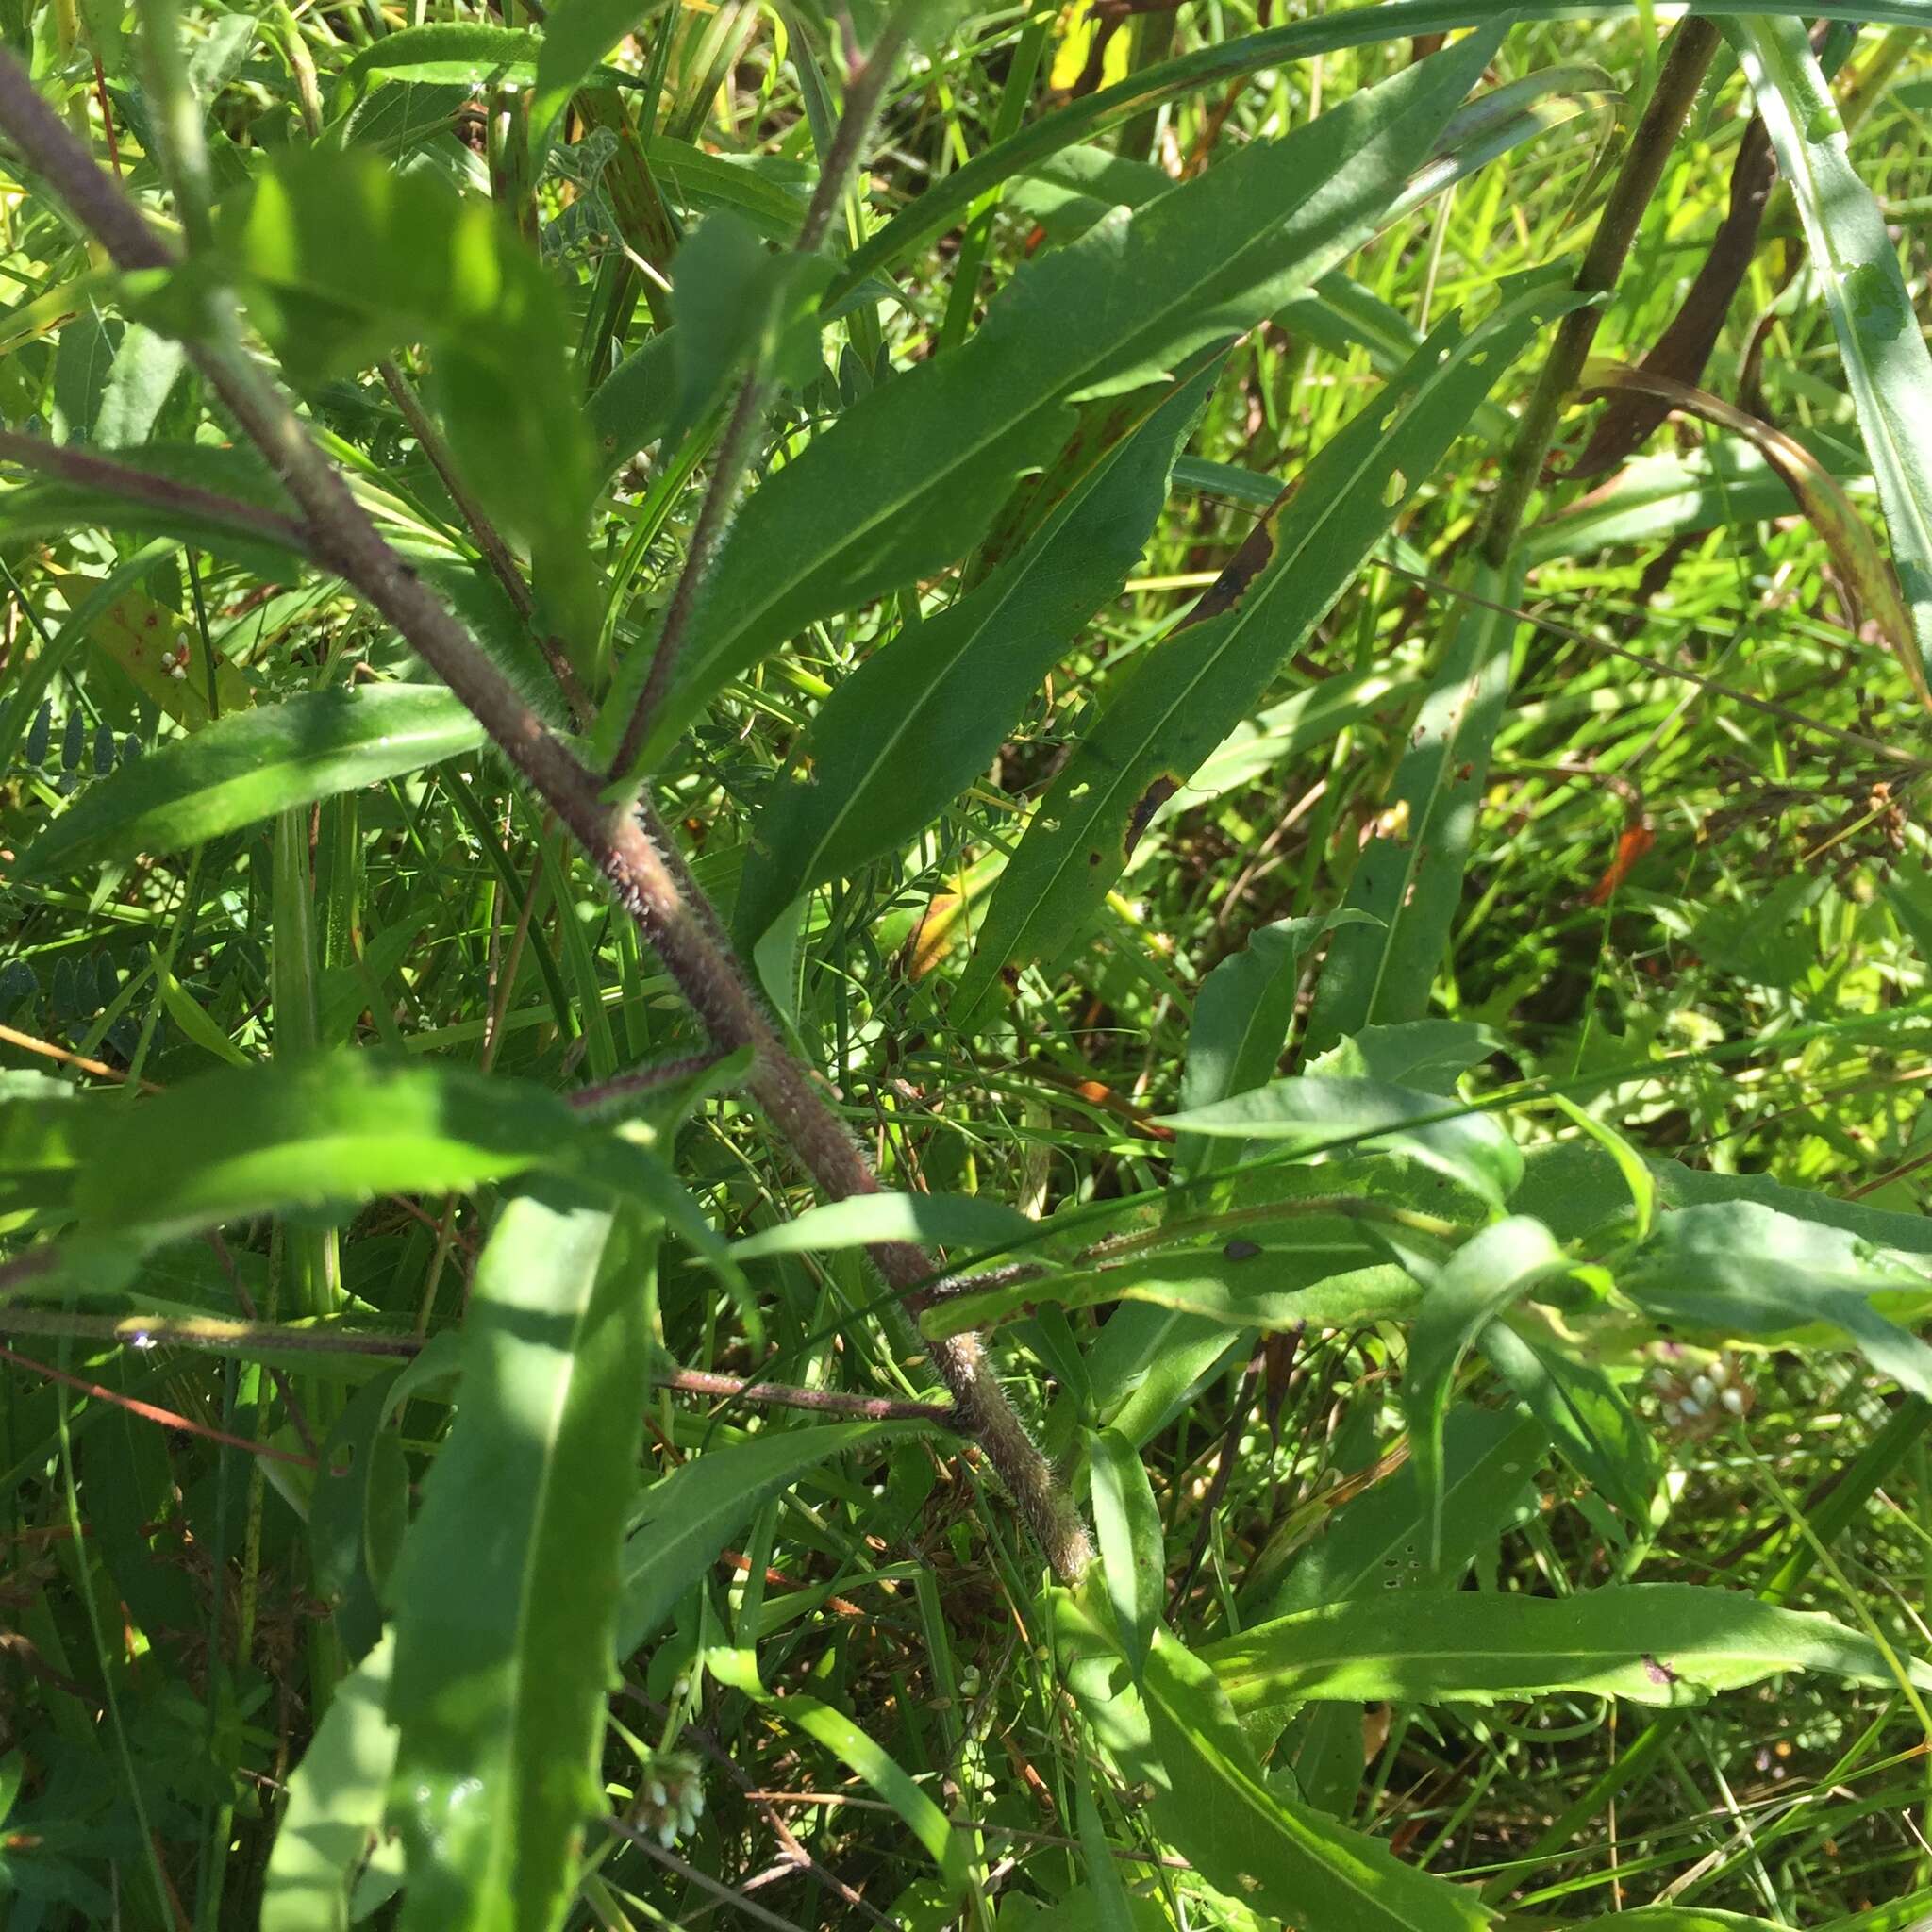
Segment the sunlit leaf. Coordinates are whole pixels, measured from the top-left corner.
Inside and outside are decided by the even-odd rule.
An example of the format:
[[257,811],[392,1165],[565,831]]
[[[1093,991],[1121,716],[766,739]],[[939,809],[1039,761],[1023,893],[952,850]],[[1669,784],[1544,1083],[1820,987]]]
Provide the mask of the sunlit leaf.
[[1014,958],[1058,961],[1078,940],[1138,844],[1155,810],[1182,789],[1221,741],[1253,711],[1276,671],[1341,593],[1416,486],[1432,472],[1473,411],[1547,312],[1539,298],[1528,295],[1467,335],[1454,317],[1441,324],[1399,377],[1324,447],[1252,534],[1180,633],[1138,658],[1041,802],[994,895],[953,1009],[954,1024],[969,1024],[1002,967]]
[[[724,683],[809,623],[943,567],[970,547],[1022,474],[1050,459],[1072,430],[1071,403],[1156,380],[1191,352],[1246,330],[1361,243],[1481,71],[1497,38],[1491,28],[1346,101],[1278,142],[1256,142],[1141,210],[1022,269],[968,341],[864,397],[749,498],[719,557],[716,585],[681,662],[678,685],[644,751],[654,759]],[[607,727],[612,751],[623,717]]]
[[137,1236],[147,1244],[258,1213],[337,1209],[388,1192],[434,1192],[468,1189],[544,1167],[588,1173],[658,1206],[668,1182],[648,1151],[581,1120],[561,1097],[541,1086],[426,1059],[402,1061],[374,1053],[337,1053],[297,1062],[226,1070],[187,1081],[141,1105],[122,1108],[92,1141],[74,1195],[83,1221],[97,1233]]
[[1445,1098],[1365,1078],[1297,1077],[1281,1080],[1189,1112],[1162,1117],[1162,1124],[1204,1136],[1267,1141],[1281,1149],[1309,1154],[1365,1148],[1400,1151],[1458,1181],[1500,1207],[1522,1176],[1522,1157],[1513,1141],[1495,1120]]
[[1031,1239],[1038,1226],[1016,1209],[993,1198],[949,1194],[881,1192],[821,1204],[784,1223],[745,1237],[733,1245],[733,1254],[740,1261],[776,1255],[863,1246],[886,1241],[991,1248]]
[[795,754],[805,778],[774,788],[758,816],[736,912],[741,934],[758,936],[800,891],[844,874],[912,837],[981,774],[1067,643],[1133,568],[1166,498],[1168,469],[1212,382],[1218,361],[1166,397],[1152,388],[1091,408],[1094,418],[1080,444],[1090,465],[1048,513],[1021,551],[945,610],[867,659],[818,710]]
[[675,1470],[648,1491],[636,1514],[625,1555],[623,1599],[615,1637],[617,1657],[626,1657],[656,1631],[684,1594],[703,1577],[727,1541],[763,1503],[814,1468],[868,1441],[922,1426],[914,1424],[853,1422],[783,1430],[734,1443],[716,1445]]
[[[1607,1586],[1557,1600],[1494,1591],[1397,1592],[1311,1609],[1254,1627],[1201,1652],[1237,1712],[1308,1699],[1490,1703],[1565,1690],[1659,1706],[1690,1703],[1786,1671],[1811,1670],[1884,1687],[1895,1681],[1884,1655],[1874,1642],[1824,1615],[1779,1609],[1748,1593],[1691,1584]],[[1932,1689],[1932,1668],[1913,1663],[1914,1681]]]
[[1567,1257],[1541,1223],[1518,1215],[1483,1230],[1425,1281],[1426,1293],[1410,1336],[1402,1398],[1409,1422],[1413,1458],[1427,1517],[1431,1555],[1440,1548],[1443,1424],[1457,1370],[1483,1329],[1512,1302],[1568,1266]]
[[120,768],[67,807],[23,858],[23,869],[40,876],[81,870],[106,859],[180,850],[300,806],[474,750],[484,741],[483,727],[448,690],[440,686],[346,686],[239,711]]
[[455,1428],[425,1484],[422,1508],[404,1543],[389,1592],[398,1619],[389,1712],[399,1731],[392,1807],[407,1843],[404,1927],[541,1932],[559,1924],[574,1888],[588,1819],[604,1805],[598,1768],[619,1597],[619,1562],[642,1424],[640,1391],[652,1349],[639,1274],[654,1265],[655,1235],[635,1222],[614,1231],[612,1208],[577,1187],[542,1181],[506,1206],[479,1260],[465,1332],[461,1398]]
[[1932,362],[1879,205],[1849,161],[1844,125],[1801,24],[1789,18],[1753,14],[1725,24],[1777,154],[1779,176],[1790,187],[1839,345],[1841,365],[1875,478],[1919,660],[1913,682],[1923,696],[1927,689],[1925,660],[1932,652],[1932,458],[1923,426],[1932,414]]
[[1659,1320],[1718,1334],[1769,1337],[1793,1334],[1815,1324],[1842,1336],[1877,1370],[1920,1395],[1932,1400],[1932,1348],[1881,1312],[1877,1301],[1889,1297],[1908,1319],[1921,1319],[1932,1303],[1932,1272],[1887,1253],[1855,1234],[1746,1201],[1675,1208],[1660,1218],[1656,1231],[1615,1268],[1618,1287]]
[[1106,1585],[1129,1666],[1137,1681],[1143,1672],[1154,1631],[1162,1615],[1166,1583],[1163,1525],[1140,1453],[1114,1430],[1091,1431],[1089,1448],[1095,1525]]
[[349,1932],[356,1884],[383,1842],[383,1808],[396,1756],[396,1730],[385,1712],[394,1653],[392,1630],[334,1688],[328,1708],[289,1782],[288,1800],[264,1875],[260,1932]]

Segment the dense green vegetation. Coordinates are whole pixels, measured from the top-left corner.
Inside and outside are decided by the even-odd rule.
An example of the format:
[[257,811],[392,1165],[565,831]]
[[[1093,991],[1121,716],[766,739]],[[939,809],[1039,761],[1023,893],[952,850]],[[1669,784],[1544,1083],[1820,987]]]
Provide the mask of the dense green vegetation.
[[1009,10],[617,0],[8,4],[0,12],[0,1919],[40,1928],[1218,1927],[1905,1931],[1930,1922],[1932,1231],[1932,845],[1922,820],[1932,615],[1932,366],[1924,342],[1932,102],[1925,0],[1728,18],[1402,0],[1284,19],[1269,0]]

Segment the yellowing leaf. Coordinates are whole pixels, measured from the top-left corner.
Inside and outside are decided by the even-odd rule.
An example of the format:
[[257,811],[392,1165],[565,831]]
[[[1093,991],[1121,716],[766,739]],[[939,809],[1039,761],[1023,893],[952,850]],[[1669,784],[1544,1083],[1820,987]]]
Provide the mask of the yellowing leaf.
[[[141,593],[129,591],[117,598],[94,622],[88,632],[90,643],[118,667],[142,692],[185,730],[195,731],[210,723],[208,650],[196,628],[178,614]],[[216,693],[222,714],[251,708],[256,695],[245,675],[218,653],[214,656]],[[88,585],[83,577],[47,573],[68,591],[72,605]]]

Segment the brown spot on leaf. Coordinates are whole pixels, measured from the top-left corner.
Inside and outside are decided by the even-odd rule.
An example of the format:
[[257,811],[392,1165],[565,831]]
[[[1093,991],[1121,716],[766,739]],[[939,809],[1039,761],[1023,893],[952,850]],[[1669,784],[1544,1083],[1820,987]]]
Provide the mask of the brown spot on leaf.
[[1262,515],[1213,585],[1205,592],[1187,620],[1184,629],[1209,620],[1233,608],[1272,559],[1274,551],[1276,520],[1296,488],[1292,483]]
[[1646,1674],[1653,1683],[1669,1686],[1679,1681],[1677,1674],[1650,1655],[1646,1654],[1641,1658]]
[[[1153,781],[1136,803],[1130,814],[1124,843],[1124,859],[1131,858],[1138,843],[1144,833],[1155,812],[1178,791],[1179,780],[1172,774],[1163,774]],[[1090,862],[1098,862],[1097,853]]]

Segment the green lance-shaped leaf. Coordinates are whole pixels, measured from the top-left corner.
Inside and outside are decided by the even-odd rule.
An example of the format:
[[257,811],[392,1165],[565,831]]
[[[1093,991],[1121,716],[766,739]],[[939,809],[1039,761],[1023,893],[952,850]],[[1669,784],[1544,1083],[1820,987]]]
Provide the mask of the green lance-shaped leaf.
[[[1756,448],[1715,440],[1698,450],[1636,456],[1607,481],[1527,530],[1519,548],[1527,566],[1607,549],[1665,542],[1679,536],[1718,527],[1730,528],[1790,514],[1795,500],[1789,485]],[[1798,431],[1790,435],[1855,499],[1870,498],[1873,488],[1865,457],[1812,431]]]
[[924,1424],[853,1422],[775,1431],[736,1443],[711,1447],[678,1467],[648,1491],[635,1516],[624,1560],[623,1602],[615,1635],[615,1656],[625,1657],[654,1634],[683,1594],[702,1578],[726,1543],[765,1502],[824,1462],[872,1439],[905,1434]]
[[260,1932],[347,1932],[356,1916],[352,1907],[358,1880],[380,1845],[384,1804],[396,1756],[396,1731],[384,1715],[395,1647],[392,1632],[385,1636],[333,1690],[327,1708],[289,1784],[288,1798],[269,1859],[262,1896]]
[[1477,1335],[1498,1313],[1542,1280],[1567,1268],[1567,1258],[1541,1223],[1518,1215],[1481,1231],[1426,1282],[1427,1292],[1411,1332],[1402,1393],[1410,1429],[1411,1452],[1427,1523],[1432,1563],[1440,1550],[1443,1457],[1443,1425],[1457,1372]]
[[[1594,66],[1559,66],[1541,69],[1486,92],[1459,110],[1443,130],[1431,159],[1420,169],[1390,211],[1395,219],[1511,148],[1585,112],[1581,97],[1617,93],[1611,78]],[[1052,242],[1070,242],[1101,219],[1112,206],[1139,207],[1173,187],[1165,171],[1150,162],[1130,160],[1098,146],[1077,144],[1062,148],[1024,173],[1007,204],[1037,220]],[[1342,353],[1359,345],[1385,374],[1398,367],[1421,339],[1421,331],[1380,298],[1330,275],[1311,296],[1297,297],[1276,315],[1280,325]],[[1507,436],[1510,419],[1500,406],[1479,412],[1477,427],[1486,437]]]
[[1133,1679],[1140,1681],[1163,1607],[1166,1585],[1163,1523],[1138,1449],[1113,1429],[1088,1432],[1092,1504],[1104,1581]]
[[[1786,1932],[1774,1922],[1710,1907],[1645,1907],[1574,1923],[1582,1932]],[[1863,1914],[1822,1927],[1820,1932],[1907,1932],[1932,1899],[1932,1893],[1920,1893],[1910,1903],[1911,1908],[1896,1917],[1870,1920]]]
[[1925,688],[1924,661],[1932,655],[1932,363],[1880,208],[1850,162],[1845,129],[1801,24],[1792,19],[1746,16],[1724,24],[1740,57],[1777,157],[1779,176],[1790,184],[1838,341],[1842,365],[1883,506],[1901,590],[1911,619],[1920,665],[1915,683]]
[[255,320],[293,375],[315,381],[354,372],[406,342],[426,343],[432,351],[432,391],[457,464],[486,509],[530,544],[540,590],[555,598],[568,636],[586,622],[591,596],[584,534],[594,486],[591,441],[569,358],[566,310],[551,278],[502,212],[488,203],[456,198],[432,174],[397,171],[376,155],[309,147],[284,148],[247,195],[220,211],[219,237]]
[[742,375],[769,375],[785,385],[802,385],[823,369],[820,322],[812,311],[830,268],[823,259],[792,251],[771,253],[753,225],[732,210],[722,210],[708,217],[678,249],[671,298],[675,326],[669,331],[675,384],[672,412],[661,432],[675,441],[722,405],[734,379]]
[[1923,1320],[1932,1306],[1932,1274],[1853,1234],[1746,1200],[1674,1208],[1660,1217],[1656,1231],[1615,1268],[1619,1289],[1660,1320],[1723,1336],[1778,1337],[1815,1328],[1842,1335],[1875,1369],[1922,1397],[1932,1400],[1932,1348],[1887,1316],[1876,1303],[1883,1297],[1904,1320]]
[[133,323],[124,334],[106,385],[91,437],[103,445],[138,447],[147,441],[186,361],[182,344]]
[[[1694,1585],[1652,1584],[1607,1587],[1557,1599],[1483,1591],[1401,1591],[1320,1607],[1255,1626],[1201,1653],[1238,1714],[1307,1700],[1490,1703],[1568,1690],[1656,1706],[1687,1705],[1789,1670],[1819,1670],[1856,1683],[1893,1686],[1893,1669],[1877,1644],[1826,1616],[1777,1608],[1750,1594]],[[1914,1683],[1932,1689],[1932,1669],[1915,1661],[1909,1667]]]
[[1514,1142],[1495,1120],[1441,1096],[1362,1078],[1303,1077],[1286,1078],[1199,1109],[1158,1119],[1176,1130],[1241,1141],[1268,1141],[1283,1150],[1313,1155],[1360,1147],[1402,1153],[1461,1183],[1493,1207],[1501,1207],[1521,1178],[1524,1161]]
[[[809,624],[944,567],[973,545],[1021,474],[1048,463],[1072,430],[1071,403],[1158,380],[1203,346],[1248,329],[1369,239],[1494,51],[1503,28],[1495,25],[1342,104],[1277,143],[1256,143],[1131,215],[1108,219],[1075,244],[1022,268],[969,341],[870,393],[750,497],[724,545],[671,696],[642,752],[652,763],[724,683]],[[605,707],[611,752],[629,704]],[[632,652],[626,681],[641,684],[649,651]]]
[[1135,1900],[1129,1894],[1111,1843],[1108,1838],[1092,1787],[1098,1772],[1085,1767],[1075,1780],[1075,1812],[1079,1840],[1088,1874],[1086,1885],[1068,1895],[1064,1903],[1075,1907],[1083,1898],[1092,1905],[1089,1921],[1097,1932],[1134,1932],[1137,1925],[1151,1923],[1135,1917]]
[[1344,904],[1374,922],[1340,932],[1324,961],[1304,1042],[1315,1054],[1373,1024],[1392,1024],[1423,1018],[1460,897],[1491,749],[1508,686],[1520,564],[1500,572],[1478,560],[1465,575],[1474,599],[1456,623],[1447,655],[1433,682],[1396,773],[1383,824],[1357,865]]
[[404,1831],[408,1869],[402,1926],[414,1932],[545,1932],[563,1924],[588,1819],[604,1807],[597,1772],[619,1598],[619,1562],[635,1475],[651,1343],[640,1272],[652,1266],[655,1233],[637,1224],[613,1229],[614,1211],[580,1188],[546,1179],[506,1206],[480,1260],[465,1331],[462,1398],[453,1434],[434,1463],[391,1583],[397,1640],[388,1713],[400,1731],[391,1810]]
[[[1535,1419],[1459,1403],[1451,1408],[1444,1427],[1440,1547],[1431,1558],[1425,1507],[1412,1461],[1346,1502],[1326,1517],[1319,1536],[1305,1548],[1276,1551],[1272,1543],[1254,1566],[1243,1611],[1274,1618],[1397,1591],[1419,1591],[1439,1597],[1519,1512],[1535,1508],[1534,1477],[1545,1458],[1543,1432]],[[1291,1557],[1293,1564],[1277,1588],[1272,1580]]]
[[71,1199],[75,1180],[87,1162],[92,1139],[106,1117],[100,1093],[91,1094],[70,1083],[25,1070],[11,1070],[0,1075],[0,1213],[10,1214],[25,1208],[60,1208]]
[[446,688],[391,685],[337,689],[237,711],[145,757],[120,765],[111,776],[83,791],[44,831],[20,861],[23,875],[42,877],[79,870],[104,861],[184,849],[297,807],[475,750],[484,740],[483,728]]
[[1256,529],[1181,632],[1140,657],[1052,787],[1000,879],[953,1007],[954,1024],[967,1024],[1013,958],[1057,960],[1078,940],[1122,871],[1154,811],[1176,791],[1258,702],[1280,663],[1302,642],[1358,571],[1416,487],[1433,471],[1479,402],[1548,311],[1543,298],[1523,294],[1467,336],[1455,317],[1443,321],[1398,376],[1320,453]]
[[90,1233],[150,1244],[249,1215],[333,1208],[390,1193],[466,1190],[543,1168],[576,1171],[613,1190],[658,1206],[671,1191],[670,1177],[644,1146],[579,1117],[560,1096],[540,1086],[452,1065],[341,1051],[293,1064],[224,1069],[116,1111],[89,1139],[74,1189],[75,1203]]
[[772,1228],[763,1229],[733,1244],[732,1253],[740,1261],[784,1254],[828,1251],[891,1241],[988,1249],[1038,1239],[1040,1225],[1012,1207],[992,1197],[938,1193],[880,1192],[822,1203]]
[[[362,1657],[382,1633],[378,1593],[391,1570],[408,1517],[408,1469],[399,1438],[387,1425],[393,1412],[392,1392],[404,1371],[396,1367],[364,1383],[347,1401],[325,1442],[308,1504],[308,1525],[313,1587],[332,1607],[334,1628],[350,1658]],[[446,1330],[436,1340],[454,1345],[458,1338]]]
[[[1159,1235],[1179,1244],[1177,1253],[1150,1254],[1132,1265],[1116,1250],[1104,1271],[1123,1300],[1143,1305],[1123,1307],[1104,1325],[1086,1356],[1095,1411],[1139,1445],[1173,1420],[1195,1385],[1238,1341],[1226,1325],[1291,1325],[1305,1316],[1319,1325],[1347,1325],[1407,1313],[1421,1292],[1405,1270],[1389,1266],[1371,1277],[1365,1270],[1386,1260],[1386,1248],[1363,1238],[1363,1219],[1382,1207],[1476,1228],[1490,1216],[1486,1202],[1460,1188],[1443,1189],[1431,1170],[1394,1153],[1327,1158],[1318,1165],[1268,1162],[1222,1182],[1240,1217],[1231,1226],[1207,1216],[1193,1225],[1164,1216]],[[1066,1276],[1053,1276],[1041,1295],[1053,1300],[1065,1291]],[[947,1299],[922,1319],[932,1320],[957,1305]],[[1221,1246],[1203,1252],[1218,1229]]]
[[756,940],[800,892],[843,875],[914,836],[985,770],[1041,682],[1100,605],[1116,592],[1138,561],[1166,499],[1172,462],[1219,370],[1219,354],[1209,347],[1199,374],[1166,391],[1150,387],[1091,406],[1083,444],[1100,455],[1022,550],[946,610],[871,658],[839,686],[815,716],[795,754],[806,778],[777,786],[758,813],[736,908],[740,935]]
[[[65,537],[81,526],[192,540],[218,556],[270,581],[287,580],[291,556],[300,554],[245,521],[231,521],[196,504],[146,504],[54,477],[29,481],[0,493],[0,533],[9,538]],[[97,453],[131,469],[262,509],[292,517],[294,508],[267,467],[250,449],[163,443],[126,449],[102,447]]]
[[[1153,863],[1164,841],[1148,844],[1148,837],[1186,811],[1194,810],[1332,741],[1342,731],[1406,696],[1410,681],[1380,668],[1357,674],[1337,675],[1277,700],[1240,724],[1195,772],[1186,789],[1155,810],[1130,870]],[[1274,478],[1230,469],[1231,475],[1249,476],[1260,487],[1255,496],[1242,499],[1263,509],[1272,507],[1278,493]],[[1338,912],[1329,924],[1342,924],[1367,916],[1353,912]],[[1185,459],[1175,467],[1175,485],[1183,486],[1182,473],[1191,459]],[[1227,494],[1216,484],[1214,493]]]
[[[810,198],[814,171],[804,163],[785,164],[773,156],[721,155],[661,131],[651,138],[649,156],[652,171],[663,178],[670,197],[693,215],[729,210],[742,217],[771,241],[790,244],[796,236]],[[876,284],[872,291],[847,296],[842,303],[823,312],[827,322],[878,291]]]
[[[1181,1087],[1182,1110],[1194,1111],[1265,1084],[1274,1075],[1285,1048],[1293,1016],[1302,958],[1333,922],[1311,916],[1285,921],[1255,930],[1242,950],[1221,961],[1207,976],[1196,998]],[[1192,1176],[1240,1159],[1240,1141],[1203,1136],[1185,1139],[1175,1144],[1176,1170]]]
[[[1776,1181],[1767,1174],[1736,1175],[1693,1169],[1670,1159],[1648,1162],[1657,1206],[1666,1210],[1745,1203],[1823,1228],[1837,1230],[1898,1257],[1932,1257],[1932,1218],[1840,1199]],[[1631,1189],[1619,1161],[1603,1146],[1574,1141],[1544,1142],[1525,1155],[1525,1179],[1515,1200],[1520,1208],[1543,1220],[1562,1240],[1600,1239],[1603,1229],[1631,1213]]]
[[1162,1308],[1234,1329],[1282,1332],[1302,1328],[1356,1327],[1408,1316],[1421,1299],[1421,1291],[1405,1269],[1378,1258],[1379,1249],[1339,1213],[1272,1231],[1261,1239],[1243,1238],[1094,1268],[1076,1268],[978,1293],[950,1294],[921,1314],[920,1332],[932,1340],[991,1326],[1041,1304],[1074,1308],[1119,1302]]
[[[980,198],[1006,181],[1037,169],[1046,158],[1171,102],[1259,72],[1346,48],[1485,25],[1498,18],[1492,0],[1384,0],[1384,4],[1346,8],[1261,32],[1215,42],[1132,74],[1126,79],[1071,102],[978,154],[925,191],[851,255],[833,291],[835,298],[888,264],[908,258],[933,236],[960,222]],[[1922,0],[1822,0],[1815,7],[1781,0],[1764,12],[1924,29],[1927,22]],[[1508,10],[1515,21],[1626,17],[1628,0],[1526,0]]]
[[369,77],[379,75],[403,75],[415,84],[460,83],[481,92],[499,80],[528,81],[536,75],[544,39],[531,31],[478,23],[449,22],[425,24],[386,34],[358,50],[341,70],[340,84],[353,94],[363,90]]
[[[1896,1898],[1830,1921],[1820,1927],[1818,1932],[1912,1932],[1924,1924],[1924,1913],[1932,1909],[1932,1887],[1922,1887]],[[1738,1928],[1717,1923],[1707,1927],[1690,1924],[1659,1926],[1655,1932],[1738,1932]],[[1758,1922],[1744,1920],[1742,1932],[1765,1932]],[[1638,1916],[1680,1908],[1646,1907]]]
[[664,433],[675,402],[679,377],[677,332],[672,327],[652,335],[608,375],[590,398],[586,407],[598,477],[605,480]]
[[1470,1890],[1402,1864],[1386,1846],[1287,1795],[1260,1771],[1210,1667],[1158,1630],[1141,1686],[1152,1752],[1161,1770],[1152,1810],[1162,1835],[1211,1886],[1257,1914],[1297,1925],[1348,1927],[1351,1932],[1477,1932],[1491,1916]]
[[1371,1078],[1444,1096],[1454,1095],[1459,1076],[1502,1048],[1504,1043],[1491,1029],[1472,1022],[1435,1019],[1367,1027],[1307,1062],[1307,1072],[1312,1075]]

